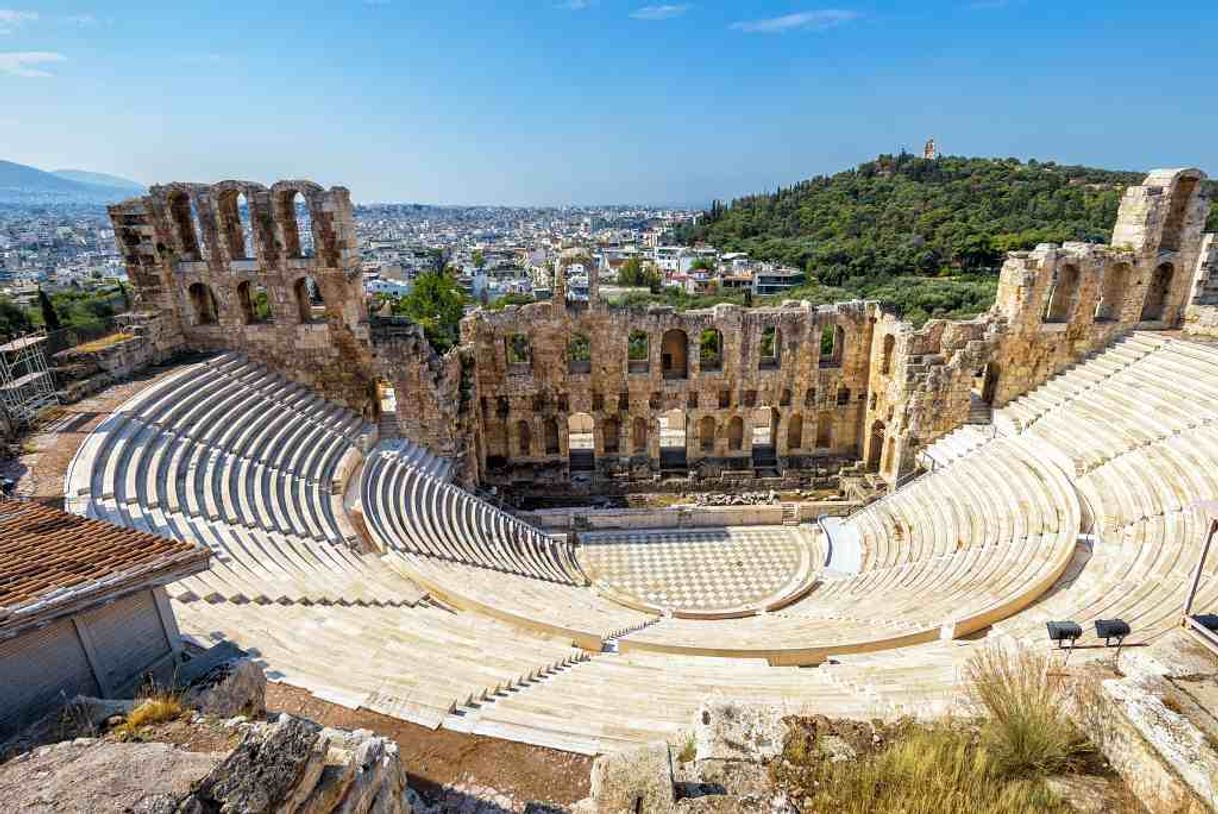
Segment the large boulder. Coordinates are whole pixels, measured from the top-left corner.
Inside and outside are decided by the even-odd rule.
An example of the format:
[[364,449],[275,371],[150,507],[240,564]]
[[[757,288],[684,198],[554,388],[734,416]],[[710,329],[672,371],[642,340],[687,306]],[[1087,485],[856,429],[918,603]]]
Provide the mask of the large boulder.
[[265,694],[267,682],[262,668],[247,657],[238,657],[223,661],[213,667],[191,684],[185,695],[185,703],[205,714],[225,718],[244,715],[253,719],[265,714]]
[[767,762],[781,753],[787,730],[782,713],[772,706],[712,700],[703,703],[697,713],[694,738],[697,760],[735,760],[759,763]]

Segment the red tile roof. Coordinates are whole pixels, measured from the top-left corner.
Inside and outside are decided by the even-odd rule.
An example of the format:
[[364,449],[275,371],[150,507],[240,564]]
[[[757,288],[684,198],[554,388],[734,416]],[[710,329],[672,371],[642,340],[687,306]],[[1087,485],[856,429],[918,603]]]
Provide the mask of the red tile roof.
[[154,581],[159,574],[167,581],[207,568],[208,551],[200,546],[77,516],[39,503],[0,499],[0,628],[8,618],[35,606],[67,601],[77,602],[91,594],[103,596],[134,583]]

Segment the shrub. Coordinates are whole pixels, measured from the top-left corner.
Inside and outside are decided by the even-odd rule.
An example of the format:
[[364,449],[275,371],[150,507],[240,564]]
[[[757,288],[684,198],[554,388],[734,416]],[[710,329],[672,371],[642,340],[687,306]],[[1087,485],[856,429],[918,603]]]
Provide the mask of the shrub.
[[964,676],[971,698],[986,716],[981,731],[982,742],[993,758],[999,771],[1006,777],[1037,777],[1074,768],[1093,750],[1070,720],[1067,713],[1069,695],[1062,675],[1053,671],[1049,655],[1018,647],[990,646],[979,650],[965,665]]

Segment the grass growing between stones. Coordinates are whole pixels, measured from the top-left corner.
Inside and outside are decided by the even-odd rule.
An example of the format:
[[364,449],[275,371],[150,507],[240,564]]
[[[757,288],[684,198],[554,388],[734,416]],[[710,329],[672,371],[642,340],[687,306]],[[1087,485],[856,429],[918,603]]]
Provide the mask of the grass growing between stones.
[[179,696],[171,693],[156,693],[140,700],[122,722],[114,730],[114,734],[121,740],[136,740],[140,738],[140,731],[146,727],[181,717],[186,711]]
[[1025,650],[986,647],[965,666],[962,676],[975,708],[971,717],[945,718],[929,722],[906,720],[890,725],[818,721],[791,727],[781,758],[771,764],[771,775],[802,811],[880,814],[971,814],[975,812],[1064,812],[1072,809],[1054,793],[1046,781],[1055,775],[1104,773],[1094,749],[1072,723],[1066,712],[1074,701],[1071,687],[1052,669],[1049,657]]

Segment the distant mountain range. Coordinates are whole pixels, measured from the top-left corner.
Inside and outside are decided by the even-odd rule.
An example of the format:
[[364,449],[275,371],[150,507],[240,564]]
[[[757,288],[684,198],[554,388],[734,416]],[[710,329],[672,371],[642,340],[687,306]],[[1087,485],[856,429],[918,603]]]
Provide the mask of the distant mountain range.
[[48,172],[31,166],[0,160],[0,203],[42,204],[51,203],[100,204],[115,202],[145,192],[145,186],[131,180],[111,175],[80,170],[65,169]]

